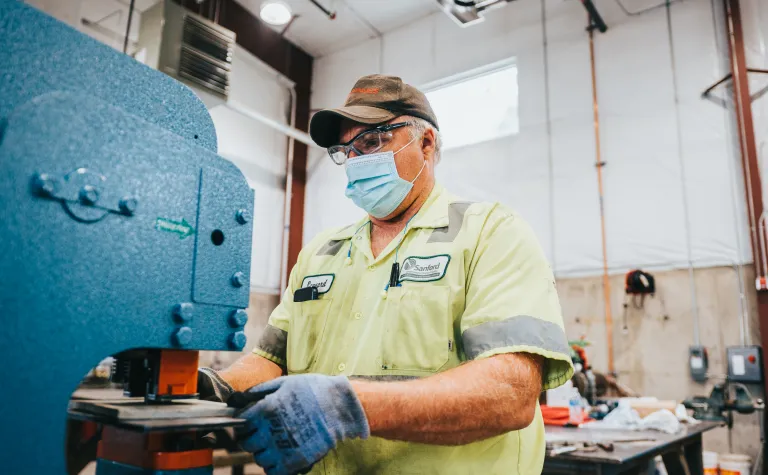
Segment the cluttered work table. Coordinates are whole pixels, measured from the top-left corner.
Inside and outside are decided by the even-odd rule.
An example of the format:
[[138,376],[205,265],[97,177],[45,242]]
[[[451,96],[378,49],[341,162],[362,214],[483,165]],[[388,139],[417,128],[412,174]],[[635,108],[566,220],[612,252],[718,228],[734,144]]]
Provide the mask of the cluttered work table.
[[568,474],[631,475],[648,473],[648,468],[656,456],[662,456],[668,475],[699,474],[703,473],[702,458],[702,433],[724,425],[722,422],[704,421],[696,424],[685,424],[679,432],[672,434],[656,431],[643,431],[612,429],[591,429],[587,427],[560,427],[546,426],[547,452],[543,472],[545,475]]

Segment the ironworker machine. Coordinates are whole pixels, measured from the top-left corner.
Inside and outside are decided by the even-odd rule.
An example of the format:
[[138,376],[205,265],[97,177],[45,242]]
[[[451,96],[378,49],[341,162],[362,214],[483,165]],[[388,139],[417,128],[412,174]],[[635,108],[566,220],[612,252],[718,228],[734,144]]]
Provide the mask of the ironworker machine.
[[[87,421],[101,428],[97,474],[163,474],[194,475],[211,473],[211,450],[199,442],[201,434],[240,423],[223,404],[197,400],[198,350],[241,350],[245,344],[246,307],[248,303],[253,193],[237,168],[217,155],[216,130],[205,107],[187,87],[15,0],[0,0],[0,250],[0,402],[0,413],[4,428],[0,433],[0,473],[13,475],[66,473],[65,437],[68,421]],[[105,357],[115,355],[127,398],[103,401],[69,398],[85,374]]]

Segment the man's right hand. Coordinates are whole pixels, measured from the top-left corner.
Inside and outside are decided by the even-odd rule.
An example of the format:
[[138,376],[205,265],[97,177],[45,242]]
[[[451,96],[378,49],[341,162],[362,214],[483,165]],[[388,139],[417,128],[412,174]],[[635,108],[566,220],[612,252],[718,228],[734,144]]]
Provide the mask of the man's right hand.
[[226,403],[234,390],[217,372],[210,368],[204,367],[198,369],[198,389],[199,399]]

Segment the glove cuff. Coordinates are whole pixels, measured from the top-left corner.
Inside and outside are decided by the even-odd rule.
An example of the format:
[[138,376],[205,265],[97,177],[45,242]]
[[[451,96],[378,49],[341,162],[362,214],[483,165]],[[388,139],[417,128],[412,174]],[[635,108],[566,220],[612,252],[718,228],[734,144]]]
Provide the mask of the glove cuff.
[[330,428],[332,432],[336,432],[337,440],[356,438],[367,439],[370,435],[370,429],[366,415],[361,403],[350,382],[346,376],[335,376],[329,378],[333,383],[329,387],[326,395],[330,411],[334,413],[330,419],[334,419],[340,422],[340,424],[335,424]]
[[[211,384],[215,397],[219,399],[219,401],[226,403],[229,398],[235,391],[215,370],[207,367],[201,367],[197,371],[208,378]],[[201,388],[198,388],[199,393]]]

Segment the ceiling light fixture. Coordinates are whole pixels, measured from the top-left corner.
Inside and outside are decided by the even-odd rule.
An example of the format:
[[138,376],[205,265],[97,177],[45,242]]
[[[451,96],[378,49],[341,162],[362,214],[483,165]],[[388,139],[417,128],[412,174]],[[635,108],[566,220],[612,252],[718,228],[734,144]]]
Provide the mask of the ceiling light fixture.
[[261,20],[271,25],[278,26],[283,26],[290,22],[292,15],[290,7],[285,2],[274,0],[269,0],[262,3],[260,10],[260,16]]

